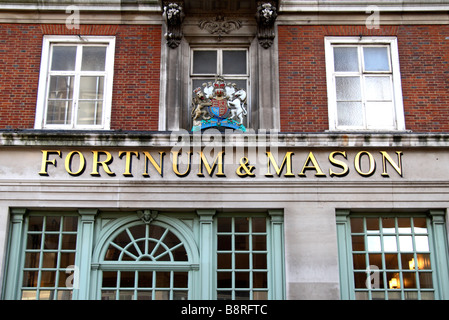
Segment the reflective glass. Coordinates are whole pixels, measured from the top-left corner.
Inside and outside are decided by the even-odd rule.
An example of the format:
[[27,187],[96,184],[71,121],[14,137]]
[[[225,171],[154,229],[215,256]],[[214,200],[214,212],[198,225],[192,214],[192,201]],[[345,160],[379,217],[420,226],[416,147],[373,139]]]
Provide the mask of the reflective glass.
[[383,239],[384,251],[389,252],[393,252],[397,251],[397,247],[396,236],[384,236]]
[[106,50],[106,46],[83,46],[82,62],[81,67],[81,71],[105,71]]
[[367,239],[367,243],[368,251],[381,251],[381,245],[380,236],[368,236]]
[[358,56],[358,51],[356,47],[334,47],[334,67],[335,71],[340,72],[355,72],[359,71]]
[[398,269],[399,267],[398,262],[398,258],[397,254],[385,254],[385,268],[388,269]]
[[246,51],[233,50],[231,51],[223,51],[223,74],[247,74],[247,64]]
[[337,101],[361,101],[361,92],[360,77],[336,77],[336,85]]
[[210,74],[214,75],[217,74],[217,51],[193,51],[193,74]]
[[366,269],[366,267],[365,254],[354,254],[353,257],[353,261],[354,269],[357,269],[362,270]]
[[378,77],[368,76],[363,79],[365,79],[365,83],[366,99],[369,101],[391,101],[393,97],[392,89],[391,76],[380,76]]
[[400,251],[413,251],[413,244],[412,237],[410,236],[399,236],[399,243]]
[[394,106],[393,102],[365,102],[366,115],[367,127],[370,128],[394,128]]
[[364,231],[363,223],[363,219],[361,218],[353,218],[350,220],[351,228],[351,232],[354,233],[363,233]]
[[426,236],[415,236],[416,251],[420,252],[421,251],[429,251],[429,246],[428,237]]
[[267,273],[265,272],[253,272],[253,287],[256,288],[267,288]]
[[53,46],[53,53],[51,67],[51,71],[75,71],[76,56],[77,46]]
[[91,101],[79,101],[78,106],[77,124],[82,125],[98,125],[102,123],[102,119],[103,103],[100,101]]
[[80,79],[80,86],[79,99],[88,99],[92,100],[97,99],[103,99],[104,85],[104,76],[81,76]]
[[413,219],[414,225],[414,232],[417,233],[427,233],[427,226],[426,219],[424,218],[415,218]]
[[74,76],[51,76],[50,79],[49,95],[48,98],[51,99],[60,99],[69,100],[73,98],[73,84]]
[[337,102],[337,108],[338,126],[363,126],[364,122],[364,118],[362,104],[361,102]]
[[379,225],[379,219],[377,218],[368,218],[367,217],[366,222],[367,233],[371,234],[374,233],[378,233],[380,232]]
[[389,60],[388,47],[363,47],[364,57],[364,63],[365,71],[389,71],[390,69]]

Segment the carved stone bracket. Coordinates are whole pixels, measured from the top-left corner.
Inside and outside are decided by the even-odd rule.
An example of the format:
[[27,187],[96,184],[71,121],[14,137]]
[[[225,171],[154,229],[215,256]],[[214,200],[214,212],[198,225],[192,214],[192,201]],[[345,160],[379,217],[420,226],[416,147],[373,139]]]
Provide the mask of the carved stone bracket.
[[164,5],[163,10],[163,16],[165,20],[167,27],[167,32],[165,36],[168,46],[173,49],[178,47],[181,41],[183,35],[182,32],[182,23],[184,19],[184,15],[183,8],[180,4],[173,2],[169,2]]
[[262,47],[266,49],[270,47],[273,43],[275,36],[275,30],[274,25],[277,15],[276,6],[269,2],[262,2],[258,4],[256,16],[256,20],[258,24],[258,37],[259,43]]
[[137,213],[139,218],[146,224],[150,224],[153,220],[157,218],[158,212],[153,210],[144,210],[142,211],[138,211]]
[[214,35],[218,35],[218,41],[221,41],[221,37],[225,34],[228,34],[233,31],[241,28],[242,24],[241,20],[235,20],[231,19],[229,20],[220,15],[218,15],[215,19],[203,20],[199,22],[200,29],[203,29]]

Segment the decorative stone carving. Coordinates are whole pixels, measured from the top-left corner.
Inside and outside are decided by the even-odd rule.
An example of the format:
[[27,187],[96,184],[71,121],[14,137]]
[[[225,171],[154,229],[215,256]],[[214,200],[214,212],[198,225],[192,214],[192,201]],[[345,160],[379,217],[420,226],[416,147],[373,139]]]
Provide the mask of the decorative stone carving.
[[167,32],[165,36],[168,46],[173,49],[178,47],[181,41],[183,35],[182,32],[182,23],[184,19],[184,14],[182,6],[177,3],[167,3],[163,9],[163,16],[166,22],[167,28]]
[[243,123],[247,114],[246,105],[247,94],[245,90],[237,87],[235,83],[226,83],[222,77],[217,77],[214,83],[204,83],[202,88],[200,87],[193,90],[192,109],[191,115],[193,124],[192,131],[199,131],[203,129],[214,127],[221,128],[228,128],[238,130],[245,132],[246,129]]
[[158,213],[157,211],[149,210],[144,210],[142,211],[138,211],[137,213],[139,218],[146,224],[150,224],[153,220],[157,218]]
[[264,3],[262,2],[257,6],[256,20],[258,24],[258,37],[259,43],[263,48],[267,49],[272,45],[275,35],[275,30],[274,26],[275,20],[277,16],[276,8],[273,4],[268,2]]
[[228,34],[233,31],[241,28],[242,24],[241,20],[235,20],[231,19],[229,20],[220,15],[218,15],[215,19],[203,20],[199,22],[200,29],[206,30],[210,33],[218,36],[218,41],[221,41],[221,37],[225,34]]

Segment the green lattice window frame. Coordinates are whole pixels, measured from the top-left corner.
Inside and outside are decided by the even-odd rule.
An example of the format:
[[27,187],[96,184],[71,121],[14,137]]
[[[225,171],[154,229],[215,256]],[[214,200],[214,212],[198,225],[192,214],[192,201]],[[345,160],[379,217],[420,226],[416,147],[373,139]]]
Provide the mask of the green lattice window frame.
[[[146,249],[137,250],[139,238],[135,238],[124,246],[116,260],[105,259],[107,251],[114,239],[121,233],[134,226],[147,226],[148,221],[142,221],[137,212],[117,213],[100,212],[96,209],[82,209],[60,212],[31,211],[26,209],[10,209],[10,230],[2,299],[22,299],[22,289],[36,290],[39,297],[39,290],[46,291],[49,287],[40,285],[22,287],[24,272],[35,271],[38,276],[41,272],[54,271],[60,278],[55,278],[55,285],[51,288],[54,292],[53,298],[69,298],[75,300],[89,300],[102,299],[102,290],[109,291],[109,297],[120,298],[137,298],[141,293],[141,298],[198,299],[217,299],[217,242],[217,218],[224,216],[213,210],[199,210],[189,213],[161,213],[148,224],[159,226],[173,233],[182,242],[168,246],[160,252],[153,253]],[[246,214],[231,213],[233,219],[263,217],[266,221],[266,230],[262,232],[250,230],[252,236],[264,236],[266,241],[266,249],[257,251],[257,256],[266,255],[266,267],[260,268],[249,267],[243,271],[251,275],[258,272],[266,273],[264,288],[249,287],[252,292],[269,291],[262,297],[269,299],[285,299],[284,235],[282,210],[270,210],[264,214],[244,213]],[[37,248],[27,248],[29,218],[38,215],[45,221],[51,217],[57,217],[61,220],[76,218],[77,222],[76,231],[60,229],[48,232],[60,240],[65,236],[76,237],[76,247],[52,249],[56,258],[55,267],[49,270],[41,264],[24,267],[27,254],[47,251]],[[70,254],[74,263],[74,268],[66,270],[65,266],[58,264],[63,254]],[[112,274],[116,273],[115,280],[102,287],[104,273]],[[187,259],[181,259],[177,250],[184,246]],[[63,275],[67,278],[72,277],[70,283],[72,287],[66,287]],[[232,249],[234,254],[250,253]],[[162,245],[159,237],[154,242]],[[119,288],[124,289],[121,296]],[[58,295],[58,291],[66,294]],[[37,234],[41,231],[32,231]]]
[[[449,295],[449,274],[447,236],[445,224],[445,210],[432,210],[427,213],[374,214],[374,213],[362,214],[345,210],[337,210],[337,231],[339,255],[340,283],[341,299],[447,299]],[[400,228],[400,223],[409,223],[410,228]],[[425,261],[426,265],[418,266],[418,260]],[[387,258],[395,263],[387,263]]]
[[77,298],[77,286],[75,275],[78,271],[79,241],[79,233],[80,217],[75,213],[47,213],[37,212],[28,214],[26,209],[16,209],[11,212],[10,244],[7,256],[7,270],[3,295],[4,299],[41,300],[71,300]]
[[215,234],[214,240],[215,254],[215,269],[214,278],[215,286],[214,299],[225,300],[254,300],[285,299],[284,285],[285,281],[284,274],[284,253],[283,232],[283,215],[281,211],[272,210],[267,214],[218,214],[214,220]]

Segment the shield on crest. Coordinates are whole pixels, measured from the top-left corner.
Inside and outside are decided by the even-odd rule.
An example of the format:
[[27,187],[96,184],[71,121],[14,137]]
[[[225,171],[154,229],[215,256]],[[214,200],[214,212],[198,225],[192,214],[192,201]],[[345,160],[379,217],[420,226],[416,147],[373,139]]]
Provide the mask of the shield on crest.
[[228,112],[228,110],[227,99],[222,99],[220,100],[214,99],[213,98],[211,102],[212,104],[210,108],[210,112],[214,115],[218,117],[225,118]]

